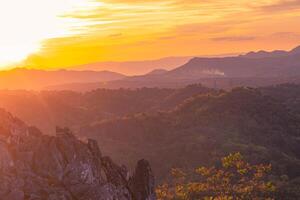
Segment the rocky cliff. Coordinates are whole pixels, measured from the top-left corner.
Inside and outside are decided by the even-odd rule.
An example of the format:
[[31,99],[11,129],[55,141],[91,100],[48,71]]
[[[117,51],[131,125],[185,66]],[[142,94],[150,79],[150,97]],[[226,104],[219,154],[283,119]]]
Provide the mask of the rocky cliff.
[[154,177],[148,162],[142,159],[138,162],[134,173],[131,176],[125,166],[118,166],[108,157],[103,156],[97,144],[94,140],[89,140],[85,142],[79,140],[67,129],[57,129],[57,136],[51,136],[43,135],[38,129],[28,126],[5,111],[0,110],[0,199],[7,200],[155,200],[154,185]]

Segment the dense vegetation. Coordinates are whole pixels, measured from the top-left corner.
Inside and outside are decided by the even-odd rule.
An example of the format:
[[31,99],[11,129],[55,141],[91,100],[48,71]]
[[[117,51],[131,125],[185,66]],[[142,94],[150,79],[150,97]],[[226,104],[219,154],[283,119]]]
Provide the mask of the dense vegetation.
[[192,174],[188,174],[179,169],[172,169],[173,180],[168,183],[160,185],[157,189],[157,196],[159,200],[183,200],[202,199],[206,200],[213,199],[225,200],[232,199],[237,200],[270,199],[268,200],[274,199],[276,188],[273,183],[269,180],[267,176],[271,169],[271,165],[251,165],[245,161],[240,153],[235,153],[223,158],[221,167],[218,168],[214,167],[198,167]]
[[125,89],[114,90],[100,89],[84,93],[80,93],[69,91],[43,91],[39,92],[27,91],[18,91],[4,90],[0,91],[0,107],[4,108],[31,125],[35,125],[44,132],[50,134],[55,133],[55,126],[68,127],[75,131],[79,129],[82,125],[91,124],[106,119],[124,116],[136,113],[154,111],[160,109],[170,109],[184,100],[196,94],[212,92],[212,90],[198,85],[193,85],[182,89],[169,89],[147,88],[143,88],[135,90]]
[[141,158],[148,159],[153,167],[159,184],[169,179],[168,173],[170,169],[175,167],[189,173],[194,169],[200,166],[208,167],[213,165],[218,168],[223,166],[219,159],[233,152],[240,152],[251,165],[262,164],[266,165],[271,164],[272,168],[268,176],[279,188],[277,196],[289,194],[290,199],[299,199],[300,171],[300,85],[286,84],[277,86],[258,88],[236,88],[231,91],[218,91],[205,88],[199,85],[194,85],[181,89],[170,89],[146,88],[135,90],[107,90],[101,89],[85,93],[80,93],[65,91],[58,92],[50,91],[39,92],[13,91],[1,91],[0,96],[0,105],[31,124],[36,125],[49,132],[56,126],[70,126],[81,138],[91,137],[97,140],[104,154],[112,156],[117,162],[132,166]]
[[299,182],[300,152],[299,138],[300,134],[300,122],[299,113],[295,107],[299,107],[300,87],[295,85],[283,85],[275,87],[254,89],[250,88],[237,88],[229,92],[222,92],[211,94],[201,94],[189,99],[171,111],[147,114],[143,113],[121,118],[109,120],[86,126],[81,128],[81,136],[96,138],[105,153],[108,153],[120,162],[132,165],[140,156],[149,159],[153,166],[159,181],[167,178],[169,168],[177,167],[188,170],[201,166],[220,165],[218,159],[232,152],[241,152],[249,162],[255,164],[260,163],[271,164],[273,168],[271,173],[277,181],[281,182],[286,179],[295,183]]

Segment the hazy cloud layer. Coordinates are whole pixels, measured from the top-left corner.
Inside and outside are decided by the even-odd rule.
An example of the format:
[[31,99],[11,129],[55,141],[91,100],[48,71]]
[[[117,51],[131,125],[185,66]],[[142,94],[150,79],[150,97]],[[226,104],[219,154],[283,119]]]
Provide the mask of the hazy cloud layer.
[[[78,19],[83,22],[79,25],[73,27],[81,33],[65,38],[55,38],[44,42],[43,50],[31,56],[26,60],[25,64],[33,66],[45,66],[49,67],[60,66],[66,66],[97,61],[118,60],[139,60],[157,58],[167,56],[175,56],[219,54],[263,49],[270,50],[278,48],[288,49],[300,43],[298,36],[300,32],[299,22],[300,18],[300,0],[183,0],[101,0],[96,8],[89,12],[67,13],[63,18]],[[274,37],[281,38],[274,41]]]
[[262,7],[262,9],[268,12],[285,11],[299,10],[300,8],[300,0],[281,0],[269,5],[267,5]]
[[212,38],[213,41],[224,41],[233,42],[246,41],[253,40],[257,37],[251,36],[234,36],[230,37],[222,37]]

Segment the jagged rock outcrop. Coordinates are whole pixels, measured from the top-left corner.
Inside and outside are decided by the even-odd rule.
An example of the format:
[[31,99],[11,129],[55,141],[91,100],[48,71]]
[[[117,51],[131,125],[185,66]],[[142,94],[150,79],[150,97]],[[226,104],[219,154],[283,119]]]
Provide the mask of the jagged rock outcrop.
[[146,199],[148,200],[155,199],[155,195],[154,190],[155,192],[154,176],[151,169],[149,164],[148,161],[144,160],[140,160],[137,164],[137,166],[134,175],[131,177],[130,182],[130,191],[132,191],[134,198],[139,200]]
[[57,129],[57,136],[51,136],[43,135],[38,129],[26,126],[23,122],[15,118],[7,112],[0,110],[0,199],[11,200],[152,200],[156,199],[154,192],[154,178],[149,163],[144,160],[139,161],[135,171],[131,177],[126,167],[117,165],[108,157],[102,156],[96,141],[92,140],[85,142],[79,140],[67,129]]

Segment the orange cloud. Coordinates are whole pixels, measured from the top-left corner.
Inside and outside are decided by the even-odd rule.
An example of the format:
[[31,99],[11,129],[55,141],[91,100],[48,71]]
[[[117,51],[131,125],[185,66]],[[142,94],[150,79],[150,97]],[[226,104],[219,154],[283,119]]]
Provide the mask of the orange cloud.
[[[241,52],[260,49],[288,49],[300,43],[300,38],[294,37],[300,33],[299,23],[300,19],[300,0],[242,0],[238,1],[232,0],[102,0],[100,6],[88,12],[65,13],[64,18],[79,19],[88,25],[73,26],[74,30],[80,30],[80,34],[64,37],[49,39],[43,42],[41,50],[27,58],[21,65],[37,68],[56,68],[100,61],[121,61],[151,59],[169,56],[180,56],[219,54]],[[279,40],[274,40],[275,36],[269,37],[271,35],[282,32],[294,33],[293,37],[282,34]]]

